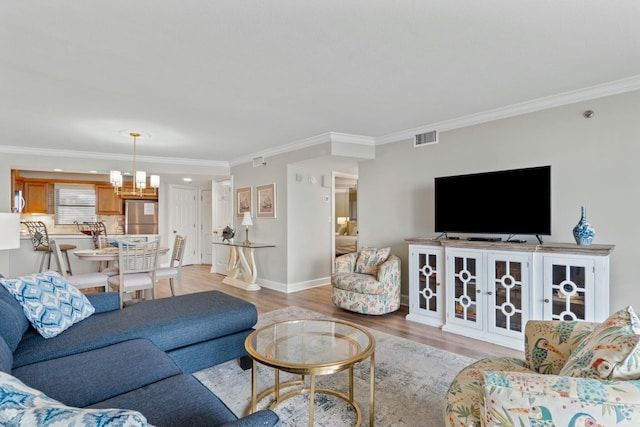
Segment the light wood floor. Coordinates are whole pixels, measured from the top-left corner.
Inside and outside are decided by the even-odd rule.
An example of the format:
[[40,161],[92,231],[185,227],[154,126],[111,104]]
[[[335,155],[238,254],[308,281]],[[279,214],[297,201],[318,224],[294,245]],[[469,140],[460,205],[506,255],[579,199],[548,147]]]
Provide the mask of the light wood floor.
[[[442,331],[436,328],[405,320],[408,310],[404,305],[399,311],[381,316],[364,315],[343,310],[337,307],[331,302],[330,285],[322,286],[311,289],[288,294],[264,288],[258,291],[246,291],[221,283],[225,276],[210,273],[211,265],[192,265],[183,267],[183,293],[192,293],[210,290],[219,290],[253,303],[260,314],[287,307],[298,306],[336,318],[356,323],[377,330],[451,352],[474,358],[480,358],[493,355],[523,358],[521,352]],[[156,288],[156,298],[171,297],[168,279],[159,282]]]

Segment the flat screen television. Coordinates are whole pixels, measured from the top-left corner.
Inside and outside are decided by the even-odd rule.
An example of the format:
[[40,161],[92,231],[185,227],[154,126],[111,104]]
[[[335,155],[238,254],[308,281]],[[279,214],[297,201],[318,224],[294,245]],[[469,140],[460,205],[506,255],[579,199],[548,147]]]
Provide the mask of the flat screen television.
[[457,232],[462,233],[477,233],[523,235],[551,235],[551,166],[537,167],[452,176],[436,177],[434,181],[435,189],[435,231],[443,233]]

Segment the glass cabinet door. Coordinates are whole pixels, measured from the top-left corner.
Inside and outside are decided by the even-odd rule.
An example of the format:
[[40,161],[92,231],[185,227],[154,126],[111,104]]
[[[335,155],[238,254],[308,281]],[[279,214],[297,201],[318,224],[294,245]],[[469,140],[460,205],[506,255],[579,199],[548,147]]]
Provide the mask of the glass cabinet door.
[[553,257],[545,257],[544,262],[544,318],[551,320],[582,320],[593,321],[595,314],[593,303],[593,292],[595,269],[595,261],[588,259],[580,259]]
[[530,293],[529,278],[529,255],[489,253],[488,258],[487,306],[488,316],[488,328],[490,332],[517,337],[521,337],[526,323],[529,319],[530,311],[529,297]]
[[451,250],[449,255],[447,255],[447,275],[449,275],[447,282],[453,285],[450,290],[451,294],[448,316],[450,322],[478,329],[483,329],[482,299],[482,253],[467,251],[463,251]]
[[420,251],[416,254],[417,258],[417,272],[417,282],[415,309],[423,314],[432,314],[440,316],[441,312],[441,302],[442,298],[441,291],[441,284],[439,264],[439,252]]

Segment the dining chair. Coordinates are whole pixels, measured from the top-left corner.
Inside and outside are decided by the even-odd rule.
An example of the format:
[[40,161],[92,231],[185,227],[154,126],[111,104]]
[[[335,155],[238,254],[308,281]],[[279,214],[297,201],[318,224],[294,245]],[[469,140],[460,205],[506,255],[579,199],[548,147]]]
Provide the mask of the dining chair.
[[182,267],[186,243],[186,236],[176,235],[174,241],[173,249],[170,261],[170,265],[167,267],[161,267],[156,270],[155,275],[156,280],[168,279],[169,281],[172,296],[176,296],[174,285],[174,279],[177,285],[180,294],[182,294]]
[[[47,269],[51,269],[51,257],[52,251],[49,244],[49,238],[46,226],[43,221],[21,221],[21,223],[25,225],[29,233],[34,251],[39,252],[42,254],[39,270],[39,272],[44,272],[45,259],[47,262]],[[77,245],[67,244],[60,244],[58,246],[66,259],[66,270],[68,274],[72,274],[70,261],[68,254],[68,250],[76,249]]]
[[95,287],[103,288],[104,292],[108,292],[108,280],[109,276],[107,274],[99,273],[86,273],[71,275],[67,274],[67,267],[63,258],[60,248],[55,239],[51,239],[49,243],[59,271],[66,280],[77,289],[97,288]]
[[157,264],[159,240],[155,240],[150,242],[129,242],[124,240],[119,242],[119,274],[108,278],[109,286],[113,289],[117,288],[120,295],[120,306],[124,309],[124,295],[130,293],[144,291],[149,291],[152,300],[155,297],[154,288],[156,280],[155,273]]

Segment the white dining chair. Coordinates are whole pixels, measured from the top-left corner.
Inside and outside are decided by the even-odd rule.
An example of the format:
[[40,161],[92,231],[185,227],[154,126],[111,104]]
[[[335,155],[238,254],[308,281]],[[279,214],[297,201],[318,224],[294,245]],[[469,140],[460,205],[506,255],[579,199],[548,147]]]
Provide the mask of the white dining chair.
[[62,255],[60,247],[54,239],[50,239],[49,244],[52,253],[58,267],[58,270],[67,281],[77,289],[98,288],[102,288],[104,292],[108,292],[108,275],[101,273],[82,273],[70,275],[68,272],[69,268],[65,263],[65,259]]
[[120,304],[122,309],[124,306],[124,298],[126,294],[143,291],[150,293],[151,299],[155,299],[154,288],[156,280],[155,273],[157,264],[159,240],[155,240],[150,242],[129,242],[124,240],[119,242],[119,274],[108,278],[109,285],[113,290],[117,289],[120,295]]
[[182,294],[182,267],[186,243],[186,236],[176,235],[174,241],[173,249],[170,261],[170,265],[167,267],[160,267],[156,269],[155,275],[156,281],[166,279],[170,280],[169,281],[172,296],[176,296],[174,284],[174,279],[177,285],[180,294]]

